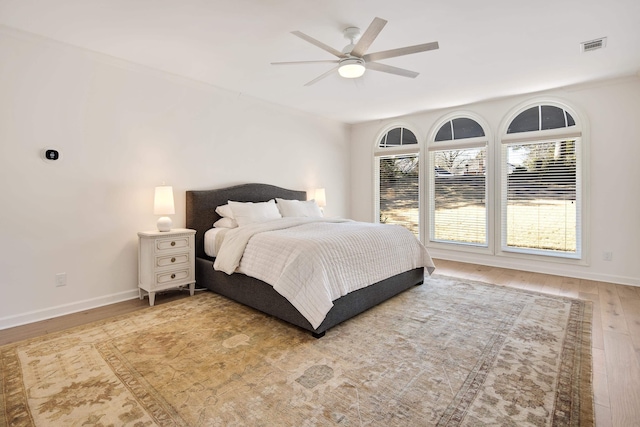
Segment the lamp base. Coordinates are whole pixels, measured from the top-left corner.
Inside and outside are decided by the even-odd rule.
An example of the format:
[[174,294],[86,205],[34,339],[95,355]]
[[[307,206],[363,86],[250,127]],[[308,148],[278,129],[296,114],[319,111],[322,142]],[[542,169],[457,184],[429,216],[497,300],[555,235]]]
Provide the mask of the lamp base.
[[164,216],[166,217],[160,217],[157,222],[157,227],[160,232],[167,232],[171,230],[172,224],[172,220],[168,217]]

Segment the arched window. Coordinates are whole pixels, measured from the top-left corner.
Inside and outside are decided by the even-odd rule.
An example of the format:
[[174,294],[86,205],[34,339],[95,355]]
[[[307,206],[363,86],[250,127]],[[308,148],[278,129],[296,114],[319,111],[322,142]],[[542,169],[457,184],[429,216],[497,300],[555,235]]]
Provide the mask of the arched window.
[[582,218],[583,214],[582,179],[582,129],[567,108],[557,102],[543,102],[523,107],[510,116],[501,140],[501,251],[514,252],[581,259],[582,255]]
[[428,158],[429,189],[428,193],[429,219],[429,242],[451,243],[488,247],[487,220],[488,216],[487,201],[487,160],[488,140],[485,126],[481,125],[478,117],[464,113],[457,113],[444,118],[436,127],[435,136],[429,145]]
[[420,182],[419,147],[418,140],[414,132],[404,127],[395,127],[386,131],[379,139],[375,150],[376,172],[376,216],[378,221],[382,223],[391,223],[403,225],[419,237],[420,231],[420,211],[419,207],[420,193]]
[[439,129],[436,135],[435,142],[444,141],[459,140],[468,138],[481,137],[485,136],[484,130],[480,124],[473,119],[465,117],[458,117],[460,118],[455,118],[444,123]]
[[538,105],[527,109],[516,116],[510,123],[507,130],[507,134],[555,129],[570,127],[575,125],[575,121],[569,112],[559,107],[551,105]]
[[409,130],[402,127],[398,127],[392,129],[385,133],[379,142],[378,146],[379,148],[392,147],[411,145],[414,145],[418,143],[417,139],[413,132]]

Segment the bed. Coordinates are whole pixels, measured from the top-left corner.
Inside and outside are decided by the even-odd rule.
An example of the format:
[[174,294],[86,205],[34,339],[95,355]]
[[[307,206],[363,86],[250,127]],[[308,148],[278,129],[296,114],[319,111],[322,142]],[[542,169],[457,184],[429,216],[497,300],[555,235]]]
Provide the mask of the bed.
[[195,242],[196,264],[196,283],[198,287],[207,289],[311,332],[314,337],[321,338],[328,329],[412,287],[424,283],[425,267],[414,268],[349,293],[333,301],[333,305],[320,324],[315,327],[284,297],[275,290],[273,286],[255,278],[239,273],[228,274],[214,269],[215,258],[206,255],[204,237],[206,232],[212,228],[212,224],[221,218],[216,212],[216,207],[227,204],[229,200],[240,202],[265,202],[275,198],[304,201],[308,198],[306,192],[286,189],[271,185],[253,183],[218,189],[190,191],[186,191],[186,227],[196,230]]

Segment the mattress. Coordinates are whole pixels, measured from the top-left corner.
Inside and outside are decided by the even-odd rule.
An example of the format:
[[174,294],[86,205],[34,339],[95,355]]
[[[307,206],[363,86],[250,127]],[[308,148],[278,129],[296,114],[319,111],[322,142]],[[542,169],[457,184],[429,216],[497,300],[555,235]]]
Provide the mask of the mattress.
[[204,250],[206,255],[212,258],[216,258],[218,249],[221,243],[221,240],[216,246],[216,239],[222,239],[224,234],[228,229],[222,228],[211,228],[205,232],[204,237]]

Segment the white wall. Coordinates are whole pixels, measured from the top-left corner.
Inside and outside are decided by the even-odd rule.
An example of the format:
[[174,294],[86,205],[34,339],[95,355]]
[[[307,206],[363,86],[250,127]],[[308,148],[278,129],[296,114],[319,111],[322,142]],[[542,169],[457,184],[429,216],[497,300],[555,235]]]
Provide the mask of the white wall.
[[[430,252],[436,257],[467,262],[621,283],[640,286],[640,119],[640,77],[632,77],[617,80],[523,96],[484,102],[445,110],[433,111],[398,118],[355,125],[352,129],[351,142],[351,215],[356,220],[374,221],[373,149],[380,134],[388,126],[395,123],[407,125],[418,131],[418,138],[424,142],[437,122],[447,113],[463,110],[477,113],[488,122],[494,135],[498,132],[501,122],[511,109],[528,100],[542,96],[548,96],[565,101],[583,112],[589,124],[590,146],[590,178],[587,190],[590,198],[590,225],[586,232],[590,241],[588,253],[589,266],[560,264],[546,261],[532,261],[509,257],[430,248]],[[602,251],[613,251],[613,260],[609,262],[602,259]]]
[[[349,215],[349,126],[307,115],[232,93],[10,29],[0,27],[0,181],[2,186],[0,272],[0,329],[19,324],[137,296],[137,231],[154,229],[157,218],[152,212],[153,188],[165,182],[173,186],[176,202],[175,227],[184,227],[185,190],[216,188],[239,183],[262,182],[299,190],[326,187],[328,203],[327,215]],[[49,147],[60,150],[63,159],[49,164],[39,157],[41,149]],[[68,286],[55,287],[55,273],[67,273]]]

